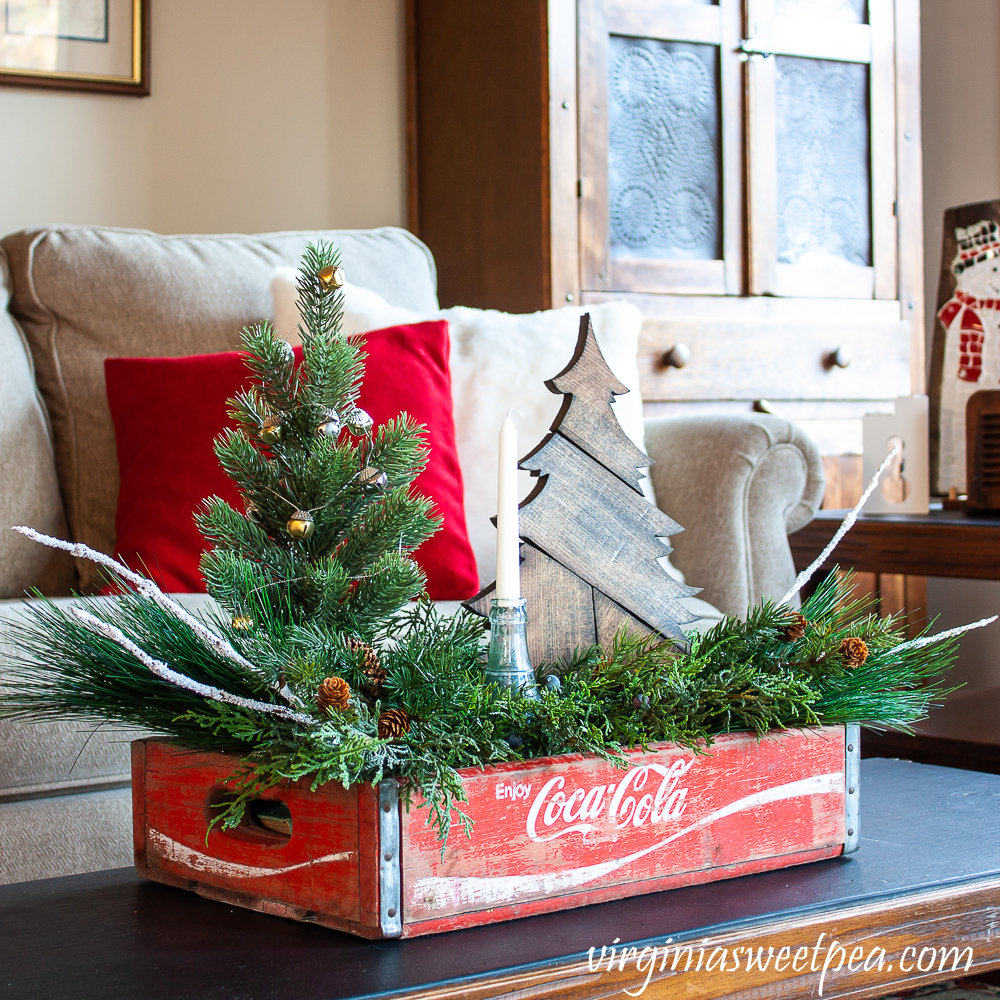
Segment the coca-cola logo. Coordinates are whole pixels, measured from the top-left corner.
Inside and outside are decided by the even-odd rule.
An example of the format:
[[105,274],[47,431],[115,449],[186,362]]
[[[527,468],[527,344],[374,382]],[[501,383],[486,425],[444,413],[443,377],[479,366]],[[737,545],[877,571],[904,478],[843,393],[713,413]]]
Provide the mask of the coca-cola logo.
[[[677,787],[695,760],[677,759],[668,766],[654,762],[630,769],[618,783],[593,785],[589,788],[579,787],[567,792],[565,776],[554,776],[542,786],[532,802],[526,821],[526,833],[533,842],[545,842],[573,833],[580,833],[582,837],[604,824],[617,830],[663,824],[681,818],[686,807],[687,787]],[[658,786],[653,790],[656,779],[660,778]]]

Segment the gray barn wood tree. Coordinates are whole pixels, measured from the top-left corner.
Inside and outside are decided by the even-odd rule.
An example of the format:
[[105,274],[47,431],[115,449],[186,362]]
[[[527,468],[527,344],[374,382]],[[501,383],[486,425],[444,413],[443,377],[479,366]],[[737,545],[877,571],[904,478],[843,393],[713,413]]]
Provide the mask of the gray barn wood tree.
[[[684,625],[696,620],[678,601],[699,592],[672,579],[657,560],[672,551],[667,538],[684,529],[645,499],[639,486],[639,469],[650,466],[650,459],[624,434],[611,406],[614,397],[629,391],[614,376],[600,352],[588,314],[582,318],[577,347],[570,364],[545,386],[565,398],[548,436],[518,464],[540,480],[520,508],[521,588],[527,602],[529,651],[534,664],[572,654],[576,648],[596,642],[606,646],[621,625],[678,638]],[[467,603],[471,609],[487,617],[495,583]]]

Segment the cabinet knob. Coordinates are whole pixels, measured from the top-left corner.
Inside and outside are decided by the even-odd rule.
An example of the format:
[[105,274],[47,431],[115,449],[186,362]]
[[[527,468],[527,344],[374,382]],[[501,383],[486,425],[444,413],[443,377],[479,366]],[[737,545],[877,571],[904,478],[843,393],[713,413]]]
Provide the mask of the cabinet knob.
[[825,360],[827,369],[835,367],[843,369],[847,368],[851,362],[853,356],[851,348],[847,345],[840,345],[833,351],[828,354]]
[[691,353],[690,348],[686,345],[682,343],[677,343],[664,353],[662,360],[662,364],[666,367],[674,367],[680,369],[686,366],[690,359]]

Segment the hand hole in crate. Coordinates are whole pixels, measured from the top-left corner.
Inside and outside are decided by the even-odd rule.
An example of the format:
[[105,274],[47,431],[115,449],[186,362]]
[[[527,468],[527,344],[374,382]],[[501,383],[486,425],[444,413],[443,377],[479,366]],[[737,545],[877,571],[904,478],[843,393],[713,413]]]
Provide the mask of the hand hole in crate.
[[[275,798],[259,798],[249,802],[238,826],[224,830],[218,822],[212,829],[229,838],[266,847],[282,847],[290,841],[293,828],[292,814],[285,802]],[[234,798],[232,790],[223,785],[217,784],[210,789],[206,796],[204,810],[206,825],[217,817],[219,811]]]

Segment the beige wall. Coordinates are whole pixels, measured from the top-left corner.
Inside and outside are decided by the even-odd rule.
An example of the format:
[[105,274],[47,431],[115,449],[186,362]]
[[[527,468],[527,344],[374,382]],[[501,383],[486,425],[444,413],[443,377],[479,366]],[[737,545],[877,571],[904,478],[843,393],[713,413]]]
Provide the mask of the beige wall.
[[152,22],[152,95],[146,99],[0,88],[0,117],[5,138],[0,147],[0,234],[40,223],[76,223],[148,228],[161,232],[255,232],[285,229],[405,225],[405,125],[403,0],[168,0],[155,4]]
[[[940,264],[943,211],[950,206],[1000,198],[1000,4],[995,0],[922,0],[922,102],[925,244],[925,284],[928,338],[933,329]],[[931,714],[925,730],[960,739],[977,739],[1000,742],[1000,720],[976,693],[1000,687],[1000,625],[970,633],[962,639],[961,657],[952,679],[969,685],[948,700],[945,710]],[[1000,612],[1000,582],[933,579],[928,581],[929,613],[941,616],[937,627],[946,629]]]

